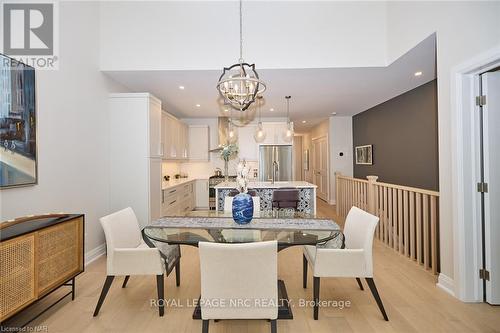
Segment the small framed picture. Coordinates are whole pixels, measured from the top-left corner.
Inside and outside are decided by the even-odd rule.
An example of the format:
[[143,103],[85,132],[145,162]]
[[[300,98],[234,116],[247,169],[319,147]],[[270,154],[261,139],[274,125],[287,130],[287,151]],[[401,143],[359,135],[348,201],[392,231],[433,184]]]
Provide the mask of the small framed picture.
[[373,165],[372,145],[365,145],[361,146],[356,146],[355,148],[356,160],[356,164],[361,165]]

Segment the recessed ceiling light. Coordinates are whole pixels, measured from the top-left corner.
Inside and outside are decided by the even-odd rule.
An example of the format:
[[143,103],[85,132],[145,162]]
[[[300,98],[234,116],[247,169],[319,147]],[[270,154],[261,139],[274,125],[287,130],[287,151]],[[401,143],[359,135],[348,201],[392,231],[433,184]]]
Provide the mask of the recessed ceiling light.
[[331,115],[337,115],[337,112],[332,112]]
[[224,112],[228,112],[230,110],[228,109],[224,109]]
[[270,111],[273,112],[274,110],[274,108],[270,108],[269,112]]
[[185,88],[185,87],[181,85],[182,86],[179,86],[180,91],[181,90],[184,90]]
[[418,71],[414,73],[414,76],[421,76],[422,74],[422,72],[420,71]]
[[308,121],[304,120],[301,122],[305,124],[305,123]]
[[196,107],[200,107],[201,105],[200,104],[196,104]]

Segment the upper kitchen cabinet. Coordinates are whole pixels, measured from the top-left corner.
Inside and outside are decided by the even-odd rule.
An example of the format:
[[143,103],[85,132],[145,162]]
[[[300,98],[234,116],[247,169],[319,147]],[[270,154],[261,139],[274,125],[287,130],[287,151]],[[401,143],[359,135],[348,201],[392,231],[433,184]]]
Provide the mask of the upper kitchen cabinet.
[[258,161],[258,145],[254,138],[254,134],[257,128],[257,125],[253,125],[249,124],[238,129],[238,141],[239,151],[238,156],[240,159],[244,159],[248,161]]
[[111,126],[110,131],[117,131],[111,135],[111,140],[118,140],[117,144],[123,143],[125,149],[131,149],[141,153],[143,157],[156,158],[162,158],[163,154],[164,146],[162,139],[161,101],[149,93],[116,93],[109,96],[111,124],[117,126]]
[[188,130],[188,151],[189,161],[209,161],[209,125],[189,125]]
[[287,129],[287,123],[285,122],[263,122],[263,128],[266,134],[266,139],[261,143],[266,144],[291,144],[290,142],[286,142],[283,138],[284,134]]
[[187,125],[182,122],[173,116],[164,111],[163,110],[161,123],[162,125],[162,137],[164,138],[163,153],[163,160],[188,160],[188,130]]

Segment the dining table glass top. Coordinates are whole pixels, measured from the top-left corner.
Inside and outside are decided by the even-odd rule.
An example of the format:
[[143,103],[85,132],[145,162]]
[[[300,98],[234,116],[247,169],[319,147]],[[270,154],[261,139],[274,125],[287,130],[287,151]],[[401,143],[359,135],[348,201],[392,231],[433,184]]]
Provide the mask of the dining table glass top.
[[296,245],[314,245],[341,248],[342,238],[339,226],[333,220],[315,218],[308,214],[291,210],[276,210],[256,212],[253,219],[250,223],[242,225],[238,224],[232,219],[231,212],[211,211],[191,211],[183,216],[171,217],[163,217],[154,221],[143,229],[144,236],[148,239],[165,243],[197,246],[199,242],[236,243],[243,243],[276,240],[280,248]]

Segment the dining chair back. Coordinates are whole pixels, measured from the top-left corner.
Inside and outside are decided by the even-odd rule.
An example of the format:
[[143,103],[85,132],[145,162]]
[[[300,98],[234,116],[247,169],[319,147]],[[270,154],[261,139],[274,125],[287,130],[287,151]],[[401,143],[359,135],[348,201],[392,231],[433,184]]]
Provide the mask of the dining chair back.
[[266,319],[271,320],[271,331],[275,332],[278,313],[277,265],[277,241],[236,244],[230,244],[199,242],[200,269],[201,275],[201,314],[203,321],[203,332],[208,332],[208,321],[212,319]]
[[279,189],[273,190],[272,203],[273,208],[290,208],[297,209],[299,200],[299,190],[294,188],[283,188]]

